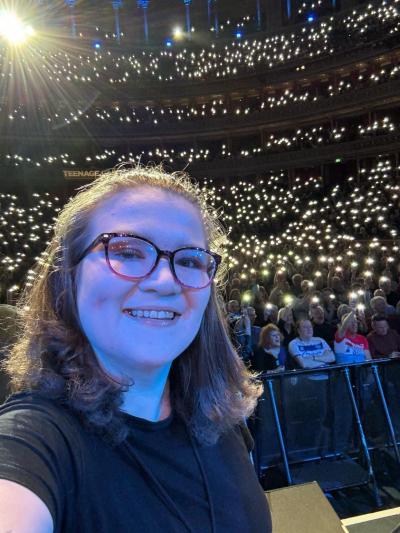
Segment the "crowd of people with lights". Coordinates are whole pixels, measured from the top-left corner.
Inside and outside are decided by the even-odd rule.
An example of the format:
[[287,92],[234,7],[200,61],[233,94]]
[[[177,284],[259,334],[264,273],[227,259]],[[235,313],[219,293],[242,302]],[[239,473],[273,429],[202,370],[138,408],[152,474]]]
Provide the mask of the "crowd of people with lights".
[[[9,386],[4,363],[20,333],[21,320],[30,314],[23,297],[39,278],[40,267],[50,265],[51,243],[60,214],[74,196],[107,170],[149,167],[185,174],[198,186],[226,232],[221,248],[222,266],[214,260],[214,276],[218,268],[227,275],[216,293],[225,328],[223,332],[235,360],[251,383],[264,388],[254,417],[247,423],[255,442],[252,461],[265,490],[291,484],[290,467],[344,457],[366,468],[376,497],[378,490],[369,453],[376,437],[380,451],[389,447],[382,421],[389,420],[399,392],[400,334],[400,0],[251,0],[241,3],[230,0],[171,0],[168,4],[154,0],[62,0],[28,0],[23,20],[0,11],[0,408]],[[400,468],[400,413],[395,406],[391,437]],[[172,276],[185,289],[205,289],[204,285],[186,287],[175,271],[174,254],[169,253]],[[140,279],[113,271],[104,239],[105,260],[113,273],[130,281]],[[378,393],[387,397],[385,420],[380,414]],[[135,318],[150,318],[151,310],[138,308]],[[354,390],[353,403],[339,411],[344,395],[348,400]],[[345,473],[343,486],[362,486],[351,480]],[[275,467],[279,471],[278,480],[266,478]],[[162,255],[154,242],[157,266]],[[365,433],[358,435],[357,428],[365,425]]]
[[[299,344],[316,350],[317,359],[306,360],[310,366],[324,366],[352,356],[363,359],[400,356],[400,307],[398,219],[400,214],[398,153],[381,154],[358,161],[356,169],[345,170],[339,179],[327,179],[316,169],[268,170],[268,163],[291,153],[312,155],[324,147],[336,146],[339,154],[353,143],[382,138],[383,146],[397,139],[400,115],[396,105],[366,109],[361,113],[332,116],[301,127],[289,124],[277,128],[267,124],[294,114],[306,114],[319,105],[345,105],[349,99],[396,84],[399,76],[399,52],[391,46],[400,31],[397,1],[362,5],[334,16],[320,1],[317,6],[327,16],[310,18],[289,32],[263,37],[261,31],[248,38],[243,35],[256,20],[252,16],[211,26],[210,30],[222,37],[224,30],[235,28],[235,40],[211,41],[206,47],[200,47],[194,39],[178,46],[170,40],[163,48],[124,53],[117,47],[105,47],[108,41],[124,45],[124,31],[118,34],[96,27],[97,42],[90,52],[88,47],[49,52],[32,45],[17,70],[5,51],[1,53],[2,75],[9,85],[25,76],[27,80],[50,81],[57,95],[68,89],[76,98],[31,102],[29,97],[0,104],[1,134],[21,139],[0,151],[0,160],[5,169],[47,171],[57,168],[104,169],[123,163],[162,163],[175,169],[200,167],[203,173],[202,184],[231,234],[225,248],[230,271],[225,294],[226,315],[230,332],[240,354],[248,365],[261,372],[283,371],[304,365],[304,360],[298,356]],[[0,247],[2,303],[14,303],[23,286],[33,280],[35,262],[46,261],[46,241],[52,230],[52,222],[65,199],[50,192],[33,193],[27,198],[9,192],[1,195]],[[141,104],[122,97],[122,91],[152,83],[160,88],[193,80],[204,88],[204,96],[177,102]],[[207,82],[255,75],[266,71],[274,83],[250,92],[207,97]],[[286,72],[306,74],[316,62],[348,54],[349,41],[355,62],[351,67],[316,77],[312,84]],[[266,162],[266,170],[245,177],[213,178],[213,170],[227,161],[259,160]],[[253,132],[234,138],[229,133],[207,138],[207,132],[223,127],[227,121],[236,128],[257,121],[265,124],[261,134]],[[62,146],[64,137],[82,136],[84,131],[96,141],[84,148]],[[391,53],[357,62],[357,53],[385,45]],[[106,136],[135,138],[136,134],[145,138],[126,149],[124,143],[107,145]],[[50,149],[22,141],[39,135],[43,140],[58,139]],[[33,70],[28,59],[35,60],[40,53],[46,58]],[[301,18],[307,11],[307,4],[299,4],[296,16]],[[260,350],[271,355],[260,365]],[[102,92],[88,102],[91,93],[100,86]],[[159,144],[152,141],[157,134],[165,136]],[[181,136],[177,141],[168,141],[168,134]],[[80,41],[93,37],[82,33],[77,36]]]
[[[307,180],[296,178],[293,187],[287,189],[285,172],[267,174],[254,180],[241,180],[230,186],[220,186],[209,179],[203,182],[211,203],[220,209],[221,219],[231,232],[226,247],[230,270],[229,281],[226,287],[226,313],[233,337],[243,358],[257,370],[273,372],[297,367],[295,349],[300,340],[307,345],[322,339],[319,366],[343,360],[352,354],[362,359],[400,356],[400,306],[398,221],[400,212],[398,174],[396,163],[389,158],[379,158],[363,169],[360,177],[348,176],[337,184],[324,183],[320,176],[310,176]],[[28,209],[15,194],[1,194],[1,295],[3,302],[13,302],[24,282],[28,284],[34,275],[33,262],[46,260],[46,240],[52,230],[52,221],[62,206],[61,199],[52,195],[34,193]],[[338,333],[346,334],[352,327],[357,335],[357,342],[364,338],[365,347],[361,354],[359,345],[344,348]],[[257,366],[257,357],[260,347],[272,350],[273,355],[266,368]],[[301,336],[300,331],[307,327],[309,332]]]

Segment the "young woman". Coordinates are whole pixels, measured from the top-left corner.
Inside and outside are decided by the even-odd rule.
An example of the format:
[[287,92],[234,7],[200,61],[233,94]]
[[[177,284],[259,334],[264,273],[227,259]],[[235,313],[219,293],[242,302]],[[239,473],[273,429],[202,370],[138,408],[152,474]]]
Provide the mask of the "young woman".
[[225,274],[219,253],[225,235],[215,212],[206,203],[200,189],[183,174],[168,175],[158,168],[139,168],[111,171],[81,190],[64,208],[56,222],[54,236],[38,266],[36,280],[18,303],[23,315],[23,333],[11,352],[6,367],[12,381],[13,394],[0,409],[0,529],[22,533],[73,532],[208,532],[233,531],[253,533],[271,531],[270,518],[266,500],[249,458],[244,420],[253,411],[261,391],[235,352],[229,339],[219,291]]

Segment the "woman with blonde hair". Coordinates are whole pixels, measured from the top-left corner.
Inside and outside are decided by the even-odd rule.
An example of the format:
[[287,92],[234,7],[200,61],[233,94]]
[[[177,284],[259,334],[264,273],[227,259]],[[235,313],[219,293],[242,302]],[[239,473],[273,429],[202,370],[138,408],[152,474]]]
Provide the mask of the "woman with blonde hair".
[[222,249],[226,236],[214,209],[207,204],[204,193],[184,173],[167,174],[160,168],[135,168],[112,170],[82,189],[65,205],[56,222],[53,238],[38,264],[34,284],[26,289],[18,305],[23,329],[6,362],[13,393],[0,409],[0,529],[34,533],[61,532],[202,532],[233,531],[254,533],[270,531],[270,517],[265,497],[248,455],[249,437],[243,422],[254,410],[261,389],[238,356],[229,339],[221,295],[226,269]]
[[279,310],[278,314],[278,318],[277,325],[283,337],[282,344],[287,348],[288,345],[297,335],[296,329],[294,323],[294,319],[292,307],[290,305],[284,307]]

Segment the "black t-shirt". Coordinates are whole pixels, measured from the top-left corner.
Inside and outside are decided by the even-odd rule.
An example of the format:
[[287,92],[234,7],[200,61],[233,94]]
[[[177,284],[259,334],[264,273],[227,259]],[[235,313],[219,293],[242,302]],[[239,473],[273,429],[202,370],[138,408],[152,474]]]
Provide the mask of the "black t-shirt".
[[290,333],[289,331],[288,333],[284,325],[286,323],[281,319],[280,319],[277,324],[277,325],[281,332],[283,336],[282,346],[283,345],[286,349],[287,348],[290,342],[297,337],[297,333],[295,329],[294,325],[292,325]]
[[251,365],[254,370],[257,371],[263,372],[277,369],[279,366],[279,360],[271,353],[265,351],[263,347],[258,346],[254,351],[253,356],[251,360]]
[[[176,507],[194,533],[212,532],[208,491],[215,518],[216,532],[268,533],[272,530],[267,502],[250,460],[241,429],[237,428],[223,435],[215,445],[209,446],[192,445],[184,423],[174,414],[162,421],[152,422],[126,414],[131,431],[126,444],[112,448],[98,436],[87,431],[72,412],[58,403],[45,399],[34,393],[19,393],[10,397],[0,408],[0,477],[23,485],[39,496],[49,509],[54,521],[54,532],[89,533],[145,533],[150,532],[181,533],[190,531],[176,513]],[[175,503],[175,510],[165,501],[145,473],[149,473]]]

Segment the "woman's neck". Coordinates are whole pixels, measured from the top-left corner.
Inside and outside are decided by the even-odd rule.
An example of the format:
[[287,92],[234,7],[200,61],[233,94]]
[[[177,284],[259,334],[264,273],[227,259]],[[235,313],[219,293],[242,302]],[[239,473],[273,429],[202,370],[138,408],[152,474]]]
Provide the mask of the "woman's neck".
[[264,349],[266,352],[271,354],[277,357],[278,356],[280,351],[280,347],[269,347],[265,346]]
[[140,373],[135,373],[134,383],[125,394],[121,410],[131,415],[152,421],[158,421],[167,418],[171,413],[170,384],[168,378],[170,367],[170,363],[160,369],[153,370],[152,372],[146,371],[144,375],[140,377]]

